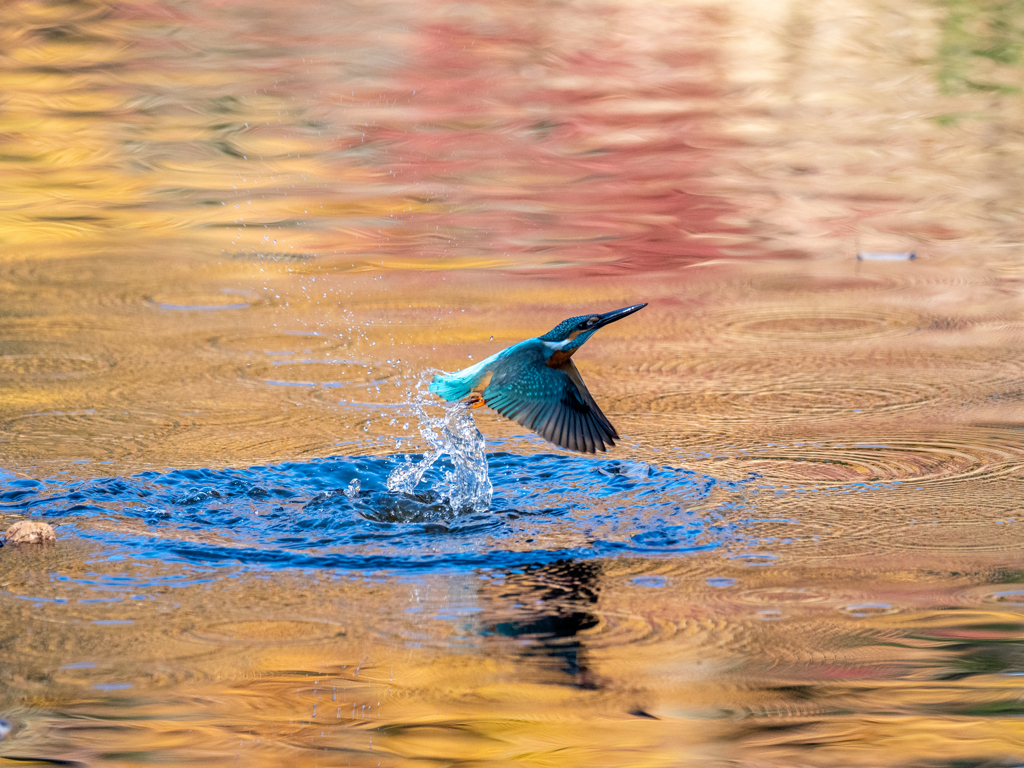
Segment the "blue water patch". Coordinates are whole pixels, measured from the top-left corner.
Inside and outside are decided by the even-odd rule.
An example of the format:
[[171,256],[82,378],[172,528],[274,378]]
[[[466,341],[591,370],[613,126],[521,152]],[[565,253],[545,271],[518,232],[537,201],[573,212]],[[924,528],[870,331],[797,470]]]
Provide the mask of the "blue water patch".
[[637,576],[631,580],[633,584],[641,587],[658,589],[666,587],[668,583],[667,579],[662,576]]
[[387,477],[402,463],[419,460],[419,456],[338,457],[239,469],[186,469],[74,481],[59,478],[29,479],[0,476],[0,512],[36,515],[61,523],[60,538],[76,537],[102,544],[109,558],[129,556],[212,566],[240,566],[260,569],[315,568],[399,571],[514,567],[518,565],[615,555],[671,556],[717,548],[737,541],[744,499],[752,488],[744,483],[724,481],[684,469],[586,457],[497,453],[486,456],[494,493],[488,510],[456,515],[436,491],[453,468],[444,460],[429,469],[413,494],[387,491]]
[[133,688],[133,684],[129,683],[99,683],[92,686],[94,690],[106,692],[121,690],[127,690]]
[[708,577],[706,581],[709,586],[719,588],[724,588],[733,586],[735,583],[735,579],[726,577]]

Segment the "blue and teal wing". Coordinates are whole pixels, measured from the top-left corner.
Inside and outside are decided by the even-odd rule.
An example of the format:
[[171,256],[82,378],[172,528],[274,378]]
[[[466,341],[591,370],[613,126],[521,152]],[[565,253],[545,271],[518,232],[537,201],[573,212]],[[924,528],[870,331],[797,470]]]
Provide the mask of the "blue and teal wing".
[[542,348],[538,346],[519,350],[516,354],[497,361],[491,367],[491,380],[483,392],[484,403],[501,415],[539,434],[547,440],[566,449],[591,453],[611,447],[619,435],[591,396],[571,359],[557,367],[548,367]]

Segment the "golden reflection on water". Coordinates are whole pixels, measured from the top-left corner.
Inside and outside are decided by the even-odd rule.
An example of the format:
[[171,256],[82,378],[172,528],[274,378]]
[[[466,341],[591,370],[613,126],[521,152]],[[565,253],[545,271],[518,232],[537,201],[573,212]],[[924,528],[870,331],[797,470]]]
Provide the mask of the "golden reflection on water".
[[[377,454],[423,448],[402,407],[423,368],[458,368],[580,312],[650,301],[642,316],[606,329],[577,356],[590,389],[625,437],[615,458],[682,466],[718,478],[760,477],[778,491],[761,495],[751,536],[719,551],[675,557],[619,558],[460,573],[360,574],[111,560],[101,544],[65,536],[44,552],[0,549],[0,718],[0,761],[44,757],[91,765],[731,765],[1010,765],[1024,754],[1020,717],[1022,437],[1021,10],[1016,3],[735,3],[714,6],[685,1],[644,4],[14,2],[3,6],[0,40],[0,471],[30,478],[119,476],[153,468],[241,466],[339,454]],[[550,447],[485,412],[476,418],[492,446],[529,455]],[[99,534],[149,533],[139,520],[69,514],[59,522]],[[917,252],[915,261],[856,261],[856,252]],[[0,510],[0,528],[21,517]]]

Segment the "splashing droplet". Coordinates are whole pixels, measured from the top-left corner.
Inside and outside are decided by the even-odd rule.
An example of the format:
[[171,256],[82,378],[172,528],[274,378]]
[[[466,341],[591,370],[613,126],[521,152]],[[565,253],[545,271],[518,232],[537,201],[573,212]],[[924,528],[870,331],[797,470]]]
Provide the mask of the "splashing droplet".
[[488,474],[485,450],[486,442],[475,424],[470,407],[465,402],[446,406],[443,416],[435,417],[428,414],[425,407],[430,402],[425,389],[426,377],[419,382],[412,407],[420,422],[420,434],[430,447],[419,462],[407,462],[394,469],[387,481],[388,491],[400,493],[412,493],[427,471],[444,456],[448,456],[452,464],[452,469],[443,473],[442,479],[432,490],[457,513],[469,511],[482,512],[489,508],[493,490]]

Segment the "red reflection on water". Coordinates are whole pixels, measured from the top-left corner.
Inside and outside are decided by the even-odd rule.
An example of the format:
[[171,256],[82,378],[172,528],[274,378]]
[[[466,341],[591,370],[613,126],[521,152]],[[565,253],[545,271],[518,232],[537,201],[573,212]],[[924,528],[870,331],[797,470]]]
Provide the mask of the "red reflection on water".
[[586,20],[593,26],[566,34],[559,22],[582,24],[579,12],[561,17],[557,11],[524,4],[514,7],[479,7],[480,17],[468,21],[424,20],[413,35],[412,56],[377,100],[396,107],[378,111],[379,122],[367,126],[360,140],[377,146],[385,173],[411,195],[443,201],[444,210],[405,216],[405,226],[387,233],[386,251],[421,258],[471,254],[483,259],[569,266],[569,274],[660,268],[721,256],[750,238],[747,232],[727,220],[734,211],[728,199],[710,193],[708,182],[722,138],[715,135],[715,105],[723,90],[715,65],[715,49],[697,41],[714,38],[716,20],[691,11],[661,28],[654,12],[628,20],[625,8],[598,7]]

